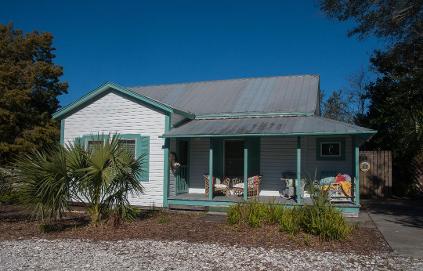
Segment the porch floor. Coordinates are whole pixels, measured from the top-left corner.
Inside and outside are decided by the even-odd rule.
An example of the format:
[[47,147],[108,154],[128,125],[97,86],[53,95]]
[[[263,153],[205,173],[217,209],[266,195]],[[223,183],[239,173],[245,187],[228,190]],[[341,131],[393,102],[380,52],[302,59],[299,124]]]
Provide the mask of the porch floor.
[[[297,205],[295,199],[289,199],[279,196],[280,197],[274,196],[255,196],[247,198],[249,201],[254,200],[261,202],[269,202],[277,204],[290,205]],[[179,194],[175,196],[170,196],[169,199],[172,200],[194,200],[209,201],[208,196],[202,193],[182,193],[184,194]],[[240,196],[214,196],[212,201],[219,202],[242,202],[244,197]],[[312,202],[310,198],[303,199],[303,204],[311,204]]]

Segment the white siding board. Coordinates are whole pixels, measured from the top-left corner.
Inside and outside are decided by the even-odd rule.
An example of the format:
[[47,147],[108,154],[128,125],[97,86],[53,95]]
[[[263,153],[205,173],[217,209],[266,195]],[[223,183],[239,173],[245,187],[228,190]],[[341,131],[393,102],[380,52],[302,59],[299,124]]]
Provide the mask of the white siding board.
[[126,98],[113,92],[110,92],[65,118],[64,142],[73,142],[74,138],[89,134],[112,134],[116,133],[123,134],[138,134],[150,136],[150,167],[149,182],[143,182],[142,184],[145,190],[144,194],[131,196],[129,200],[131,204],[142,206],[154,206],[161,207],[163,203],[163,184],[164,176],[163,172],[164,164],[164,152],[162,147],[165,139],[159,138],[165,131],[165,115],[151,108]]

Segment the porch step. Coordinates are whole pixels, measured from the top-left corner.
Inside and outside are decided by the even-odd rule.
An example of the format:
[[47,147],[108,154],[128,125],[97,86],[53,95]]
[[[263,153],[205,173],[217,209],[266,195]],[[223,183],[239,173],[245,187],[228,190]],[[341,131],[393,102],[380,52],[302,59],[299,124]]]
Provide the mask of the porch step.
[[169,209],[178,210],[182,210],[199,211],[208,211],[208,207],[206,206],[187,205],[172,204],[168,205]]

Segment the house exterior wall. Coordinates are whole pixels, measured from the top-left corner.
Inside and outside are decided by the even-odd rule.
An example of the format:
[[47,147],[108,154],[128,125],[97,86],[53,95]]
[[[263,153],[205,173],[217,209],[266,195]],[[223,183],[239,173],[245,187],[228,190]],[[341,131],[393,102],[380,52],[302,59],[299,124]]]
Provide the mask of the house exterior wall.
[[306,176],[310,178],[314,178],[316,170],[317,174],[317,178],[320,178],[320,172],[325,171],[335,172],[340,173],[346,173],[352,177],[354,172],[353,167],[353,153],[352,140],[351,136],[347,136],[343,137],[333,137],[336,138],[341,138],[345,140],[345,160],[328,160],[330,161],[316,159],[316,139],[321,138],[331,138],[329,137],[308,137],[302,138],[301,144],[302,150],[302,175]]
[[[284,171],[296,172],[296,159],[297,137],[261,137],[261,148],[260,165],[262,177],[261,190],[261,195],[276,195],[284,188],[280,179]],[[303,177],[314,179],[317,172],[317,178],[320,178],[320,172],[327,171],[346,173],[352,176],[353,171],[352,158],[353,160],[351,136],[343,137],[345,141],[345,160],[333,160],[329,161],[316,159],[316,137],[301,137],[301,173]]]
[[145,190],[144,194],[130,197],[130,203],[134,205],[145,206],[154,206],[161,207],[163,204],[163,184],[164,176],[163,172],[164,164],[164,152],[162,148],[165,139],[159,138],[165,131],[165,115],[158,111],[134,101],[114,92],[111,92],[104,95],[75,112],[65,118],[64,139],[64,143],[73,142],[75,138],[90,134],[113,134],[117,133],[122,134],[138,134],[150,137],[149,182],[141,182]]
[[[278,196],[284,187],[283,187],[280,179],[282,172],[291,171],[296,172],[296,137],[266,137],[261,139],[260,166],[262,181],[260,187],[262,195],[269,195]],[[266,191],[274,191],[272,192],[268,192]]]
[[[170,169],[169,178],[169,196],[175,196],[176,194],[176,177]],[[176,140],[174,139],[170,139],[170,153],[172,152],[176,152]]]
[[[261,195],[268,196],[279,196],[279,193],[283,191],[284,187],[280,179],[284,171],[296,172],[297,164],[296,152],[297,144],[297,137],[262,137],[260,141],[260,172],[262,176],[261,191]],[[352,158],[353,160],[351,136],[347,137],[342,137],[345,141],[345,160],[340,160],[326,161],[316,159],[316,137],[301,137],[301,172],[303,177],[314,179],[316,170],[318,179],[321,171],[328,171],[346,173],[352,176],[353,171]],[[208,173],[209,138],[199,138],[190,140],[190,157],[191,162],[190,167],[190,193],[202,193],[204,190],[203,173]]]
[[210,140],[207,138],[195,138],[190,140],[190,145],[189,149],[190,153],[190,161],[189,172],[190,170],[189,191],[191,193],[204,193],[204,184],[203,175],[209,172],[209,152]]

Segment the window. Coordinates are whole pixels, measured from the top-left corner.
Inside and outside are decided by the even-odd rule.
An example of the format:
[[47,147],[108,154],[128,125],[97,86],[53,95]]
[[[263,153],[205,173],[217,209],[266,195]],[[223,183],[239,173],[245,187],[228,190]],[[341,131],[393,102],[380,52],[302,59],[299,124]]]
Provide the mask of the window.
[[149,180],[150,166],[149,168],[150,156],[150,137],[138,134],[120,134],[118,143],[122,145],[130,154],[132,154],[135,159],[140,159],[141,163],[141,173],[138,179],[143,182],[148,182]]
[[343,138],[317,138],[316,141],[316,159],[319,160],[345,160],[345,139]]
[[136,140],[134,139],[120,139],[119,141],[119,145],[120,145],[134,158],[136,157]]
[[340,157],[341,155],[341,143],[339,142],[321,142],[320,145],[320,156],[323,157]]
[[88,140],[87,143],[87,149],[90,153],[91,152],[98,146],[102,145],[103,143],[103,141],[95,140]]
[[[118,144],[120,144],[136,159],[141,159],[141,164],[142,172],[141,172],[139,180],[143,182],[149,182],[149,173],[150,151],[150,137],[138,134],[120,134],[118,140]],[[109,140],[109,135],[82,135],[84,136],[75,138],[75,143],[79,144],[85,148],[89,151],[93,150],[98,146]]]

